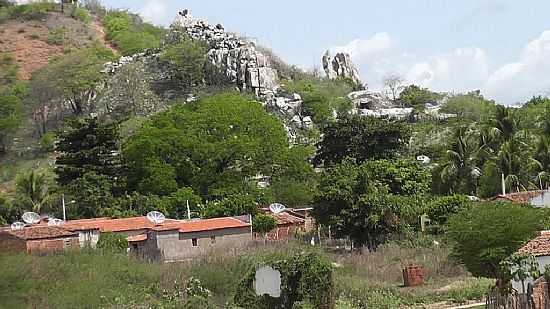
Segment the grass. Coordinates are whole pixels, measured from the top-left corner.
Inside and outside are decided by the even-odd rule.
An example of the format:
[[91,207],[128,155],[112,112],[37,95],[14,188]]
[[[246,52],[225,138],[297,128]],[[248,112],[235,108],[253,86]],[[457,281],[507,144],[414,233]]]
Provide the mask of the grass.
[[[11,256],[0,256],[0,264],[3,274],[0,278],[0,298],[5,308],[74,308],[86,303],[89,308],[122,308],[118,305],[126,304],[126,308],[141,306],[149,308],[172,308],[170,300],[190,277],[198,278],[206,288],[212,291],[215,302],[221,307],[233,297],[234,289],[252,265],[267,254],[279,256],[305,249],[297,245],[281,244],[277,246],[252,247],[242,251],[216,253],[190,263],[156,264],[147,264],[122,255],[104,254],[98,251],[74,253],[41,257],[23,255]],[[367,308],[395,308],[447,301],[458,303],[482,297],[491,281],[487,279],[471,278],[464,269],[445,257],[449,252],[444,248],[415,249],[391,244],[372,254],[343,256],[329,255],[333,260],[341,265],[335,269],[335,285],[338,297],[337,309]],[[414,288],[401,287],[401,263],[414,261],[426,267],[428,278],[426,286]]]

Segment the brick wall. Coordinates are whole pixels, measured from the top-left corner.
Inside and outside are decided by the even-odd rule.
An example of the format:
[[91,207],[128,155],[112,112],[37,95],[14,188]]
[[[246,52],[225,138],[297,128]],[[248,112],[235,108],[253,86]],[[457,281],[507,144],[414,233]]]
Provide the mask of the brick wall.
[[532,297],[531,297],[534,305],[534,309],[545,309],[549,307],[550,305],[548,289],[548,284],[544,278],[545,277],[541,277],[533,283],[533,292]]
[[80,245],[77,237],[70,237],[68,238],[45,239],[37,240],[31,240],[27,241],[26,247],[28,253],[40,255],[44,254],[53,253],[65,250],[74,249],[78,249]]
[[0,232],[0,253],[4,253],[25,252],[26,250],[26,243],[25,241],[14,236],[9,233],[5,232]]

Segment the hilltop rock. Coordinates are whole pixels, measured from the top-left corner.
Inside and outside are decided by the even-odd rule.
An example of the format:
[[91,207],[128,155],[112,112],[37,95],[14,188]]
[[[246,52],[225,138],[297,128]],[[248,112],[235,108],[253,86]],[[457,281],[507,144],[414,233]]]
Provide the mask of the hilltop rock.
[[329,79],[345,78],[349,78],[358,85],[361,85],[362,83],[360,79],[358,70],[353,63],[349,54],[345,53],[338,53],[332,58],[330,51],[327,50],[322,59],[323,68],[326,74]]

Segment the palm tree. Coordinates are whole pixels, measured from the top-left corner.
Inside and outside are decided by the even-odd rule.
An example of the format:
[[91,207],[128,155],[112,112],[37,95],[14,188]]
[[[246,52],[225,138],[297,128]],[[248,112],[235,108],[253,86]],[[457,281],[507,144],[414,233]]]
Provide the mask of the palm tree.
[[41,173],[36,173],[33,169],[30,172],[19,175],[16,180],[16,192],[18,195],[18,197],[22,199],[24,203],[28,204],[32,207],[32,211],[39,213],[47,200],[49,196],[49,191],[48,180],[45,174]]
[[543,136],[539,136],[531,161],[532,170],[536,173],[536,179],[541,190],[546,187],[549,180],[550,172],[550,137],[542,135]]
[[470,131],[465,127],[460,127],[454,134],[453,142],[451,143],[449,148],[446,152],[446,159],[442,167],[441,176],[442,180],[450,185],[450,192],[472,193],[476,191],[476,179],[482,174],[476,163],[477,152],[479,150],[474,141],[474,136],[472,131]]
[[526,190],[529,184],[526,180],[528,178],[524,166],[526,162],[523,150],[522,149],[528,147],[516,139],[510,139],[502,144],[496,159],[497,165],[501,171],[505,176],[505,184],[511,188],[515,188],[519,193],[520,189]]
[[493,134],[499,137],[501,141],[506,141],[512,138],[517,131],[519,127],[519,120],[514,114],[511,109],[501,105],[495,107],[495,112],[492,119],[490,121],[493,130]]

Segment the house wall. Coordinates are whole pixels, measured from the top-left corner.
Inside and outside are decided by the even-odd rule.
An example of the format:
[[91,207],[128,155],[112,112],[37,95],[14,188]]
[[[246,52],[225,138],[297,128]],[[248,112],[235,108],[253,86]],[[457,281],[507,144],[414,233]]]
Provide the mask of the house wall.
[[26,250],[26,244],[25,240],[23,240],[12,235],[6,232],[2,233],[0,233],[0,249],[1,247],[0,253],[4,253],[25,252]]
[[[212,231],[185,233],[181,233],[177,231],[150,232],[147,241],[137,244],[137,248],[132,249],[141,257],[152,261],[166,261],[164,262],[187,260],[199,256],[207,254],[213,250],[224,248],[238,249],[247,245],[251,239],[250,230],[249,226],[242,228],[235,228]],[[197,246],[193,246],[193,239],[197,239]],[[213,243],[212,236],[215,239]]]
[[[545,265],[549,265],[550,263],[550,256],[538,256],[540,257],[536,257],[536,259],[539,265],[539,269],[542,274],[543,274]],[[522,284],[521,282],[513,281],[511,286],[521,294],[522,292]],[[529,283],[533,284],[534,280],[533,278],[530,278],[525,281],[525,288],[527,291],[527,287]]]
[[28,240],[26,243],[26,248],[28,253],[33,254],[39,254],[37,255],[52,253],[61,251],[65,250],[74,249],[80,248],[79,239],[76,237],[68,237],[66,238],[45,239],[35,240]]
[[95,249],[99,240],[100,233],[99,230],[85,230],[83,231],[78,231],[79,239],[79,241],[81,248],[88,246]]

